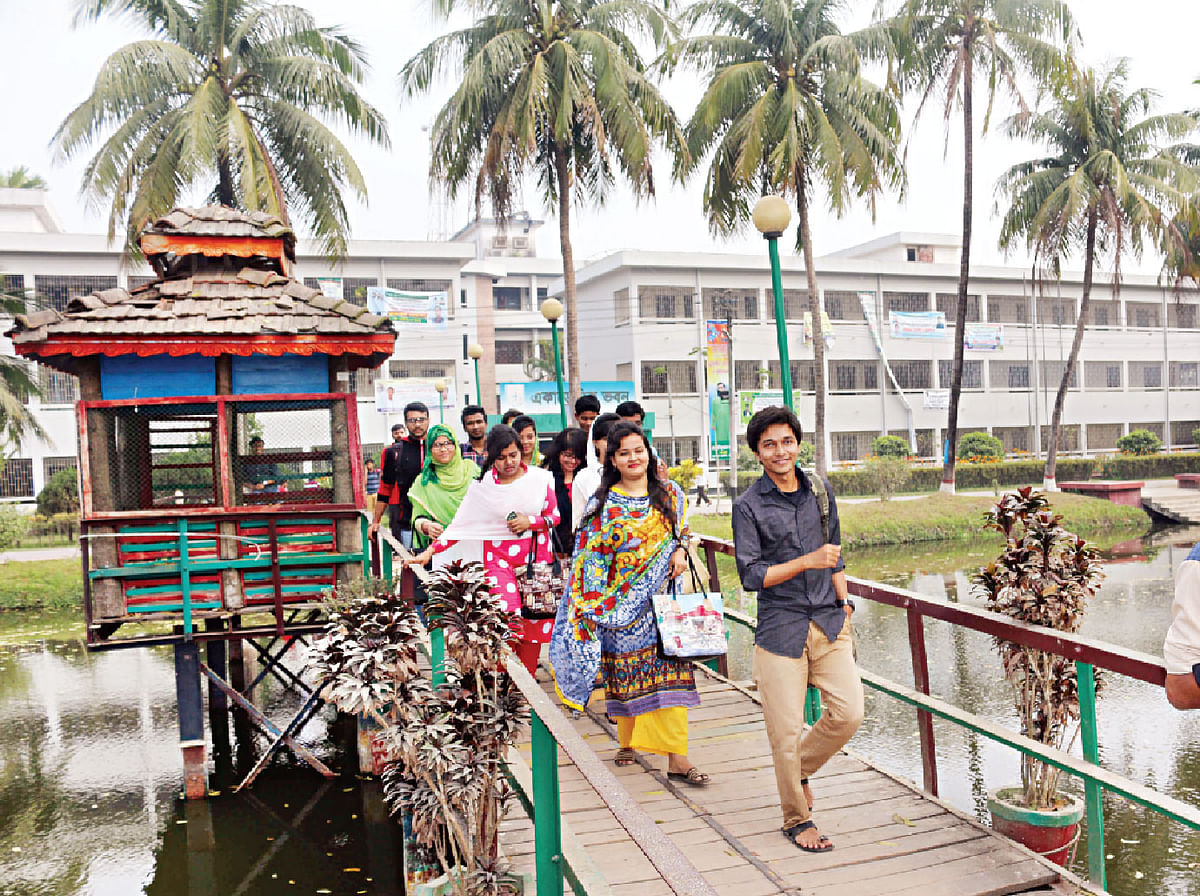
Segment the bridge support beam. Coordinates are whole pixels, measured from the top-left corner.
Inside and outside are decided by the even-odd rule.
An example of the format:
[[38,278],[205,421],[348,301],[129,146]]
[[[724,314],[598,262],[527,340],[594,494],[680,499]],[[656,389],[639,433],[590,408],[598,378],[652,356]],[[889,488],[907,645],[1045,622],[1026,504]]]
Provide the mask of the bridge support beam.
[[184,769],[184,794],[186,799],[201,799],[206,796],[208,788],[206,747],[203,718],[204,709],[200,675],[199,645],[194,641],[175,644],[174,653],[177,703],[180,738]]

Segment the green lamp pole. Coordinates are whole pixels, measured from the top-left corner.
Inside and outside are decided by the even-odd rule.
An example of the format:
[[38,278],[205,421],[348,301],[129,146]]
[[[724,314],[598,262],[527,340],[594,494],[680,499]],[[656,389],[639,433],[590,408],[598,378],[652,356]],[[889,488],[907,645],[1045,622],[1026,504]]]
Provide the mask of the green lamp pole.
[[561,424],[563,429],[567,428],[567,415],[557,329],[557,322],[564,311],[562,303],[555,299],[549,297],[540,306],[540,310],[545,319],[550,322],[552,330],[552,349],[554,360]]
[[781,383],[786,406],[794,412],[794,398],[787,338],[785,312],[779,255],[777,242],[790,221],[791,213],[787,201],[778,195],[767,195],[758,200],[752,212],[753,223],[768,242],[773,288],[776,331],[781,370]]
[[481,385],[479,375],[479,361],[483,354],[483,347],[478,343],[471,343],[467,348],[467,353],[474,363],[474,368],[477,399],[477,404],[482,406],[481,391]]
[[447,384],[445,380],[440,378],[434,381],[434,386],[439,396],[439,422],[444,424],[444,399],[447,388]]

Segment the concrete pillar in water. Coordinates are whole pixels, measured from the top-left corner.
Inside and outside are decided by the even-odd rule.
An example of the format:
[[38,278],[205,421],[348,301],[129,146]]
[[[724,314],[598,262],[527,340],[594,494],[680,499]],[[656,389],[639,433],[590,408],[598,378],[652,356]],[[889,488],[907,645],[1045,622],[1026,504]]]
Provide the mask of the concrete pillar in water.
[[200,679],[198,644],[192,640],[175,645],[175,672],[180,741],[184,770],[184,793],[186,799],[203,799],[208,791],[206,751],[203,718],[203,700]]

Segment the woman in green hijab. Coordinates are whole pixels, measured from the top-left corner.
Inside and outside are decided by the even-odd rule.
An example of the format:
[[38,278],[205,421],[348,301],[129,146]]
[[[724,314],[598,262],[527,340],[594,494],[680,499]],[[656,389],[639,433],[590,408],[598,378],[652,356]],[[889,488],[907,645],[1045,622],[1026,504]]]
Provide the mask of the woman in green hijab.
[[413,550],[419,551],[436,539],[450,523],[467,492],[469,485],[479,476],[479,466],[473,461],[463,458],[454,432],[447,426],[440,424],[431,427],[426,436],[426,460],[420,476],[410,489],[408,497],[412,507],[413,533]]

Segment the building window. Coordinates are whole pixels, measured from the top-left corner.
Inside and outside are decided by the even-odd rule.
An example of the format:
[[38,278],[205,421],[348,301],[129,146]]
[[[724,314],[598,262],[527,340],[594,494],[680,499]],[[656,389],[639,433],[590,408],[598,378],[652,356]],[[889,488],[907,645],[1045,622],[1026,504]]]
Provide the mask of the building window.
[[834,448],[836,456],[836,460],[840,462],[853,461],[859,459],[858,436],[856,433],[836,433],[834,436]]
[[[852,291],[826,290],[823,294],[824,306],[830,320],[853,321],[865,321],[861,301],[857,293]],[[869,302],[873,308],[874,302],[874,294],[872,293]]]
[[40,304],[64,312],[71,297],[84,295],[118,287],[118,281],[116,276],[89,276],[35,275],[35,293]]
[[917,261],[918,255],[918,250],[916,246],[906,247],[906,261],[911,262]]
[[[782,295],[784,307],[785,320],[801,321],[805,312],[809,310],[808,290],[784,289]],[[766,302],[769,312],[769,316],[772,321],[776,320],[773,290],[767,294]]]
[[493,286],[492,291],[494,306],[495,310],[519,311],[529,309],[529,287]]
[[1025,427],[993,427],[991,433],[995,437],[1000,439],[1006,453],[1029,452],[1029,429]]
[[1029,319],[1029,298],[1024,296],[1008,295],[989,295],[987,301],[989,322],[996,323],[1027,323]]
[[902,312],[923,312],[929,310],[929,297],[927,293],[900,292],[885,292],[883,293],[885,309],[889,312],[895,311]]
[[614,323],[618,326],[625,324],[629,324],[631,319],[631,306],[629,289],[624,289],[618,290],[613,293],[614,317]]
[[1175,388],[1194,388],[1200,385],[1200,379],[1198,379],[1198,362],[1183,362],[1171,361],[1170,366],[1170,387]]
[[517,340],[495,340],[494,359],[496,364],[522,364],[529,358],[531,351],[531,346],[529,342]]
[[1171,442],[1172,445],[1194,445],[1193,432],[1200,428],[1200,421],[1196,420],[1187,420],[1185,421],[1171,421],[1171,428],[1172,435]]
[[1025,390],[1030,388],[1030,369],[1028,364],[1009,364],[1007,372],[1007,388],[1011,390]]
[[[815,392],[815,367],[812,361],[789,359],[789,366],[792,378],[793,390],[799,390],[805,392]],[[782,389],[780,364],[778,360],[768,360],[768,376],[769,389]]]
[[830,380],[833,391],[842,392],[870,392],[878,389],[878,363],[874,360],[856,360],[858,361],[831,362],[830,367]]
[[1040,323],[1047,325],[1066,326],[1075,324],[1077,317],[1077,311],[1075,299],[1056,298],[1038,298],[1038,319]]
[[705,288],[703,292],[703,309],[706,319],[759,320],[758,290],[747,289]]
[[[1160,389],[1162,386],[1162,369],[1160,363],[1141,363],[1137,365],[1141,367],[1141,376],[1140,380],[1142,388],[1151,389]],[[1133,379],[1131,370],[1131,380]]]
[[639,305],[639,315],[642,320],[679,320],[694,319],[694,292],[687,287],[675,286],[643,286],[638,289]]
[[[1044,361],[1041,368],[1042,374],[1042,382],[1046,388],[1056,390],[1062,381],[1066,366],[1066,362],[1058,361]],[[1078,389],[1079,364],[1076,364],[1072,369],[1068,385],[1068,389]]]
[[697,393],[696,364],[690,361],[643,361],[641,365],[642,391],[644,395],[659,394],[693,394]]
[[[978,390],[983,388],[982,378],[983,368],[983,361],[964,360],[961,388]],[[953,372],[953,360],[938,360],[938,369],[939,387],[944,389],[951,388]]]
[[838,391],[854,392],[857,387],[857,368],[852,364],[835,364],[834,388]]
[[1144,329],[1157,328],[1161,325],[1160,308],[1156,303],[1127,303],[1127,313],[1130,326]]
[[766,368],[762,367],[761,362],[756,360],[735,360],[735,389],[748,391],[761,390],[763,381],[769,374]]
[[1174,327],[1184,329],[1196,329],[1197,309],[1195,305],[1189,305],[1177,304],[1173,309],[1175,320]]
[[38,374],[38,383],[42,393],[41,400],[43,404],[69,404],[78,400],[79,396],[78,379],[73,375],[63,373],[40,363],[37,368]]
[[389,361],[389,373],[391,379],[423,379],[454,378],[454,362],[450,360],[424,360],[396,361]]
[[[936,293],[936,310],[944,313],[948,324],[955,324],[957,320],[957,293]],[[977,322],[981,320],[981,305],[979,296],[968,294],[967,301],[966,322]]]
[[65,470],[75,470],[77,467],[77,459],[73,456],[43,457],[43,472],[44,480],[47,482],[55,475]]
[[892,371],[901,390],[919,390],[931,388],[931,365],[929,361],[895,361],[891,362]]
[[34,496],[33,483],[33,460],[25,458],[10,458],[4,465],[0,475],[0,497],[7,498],[22,498]]

